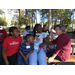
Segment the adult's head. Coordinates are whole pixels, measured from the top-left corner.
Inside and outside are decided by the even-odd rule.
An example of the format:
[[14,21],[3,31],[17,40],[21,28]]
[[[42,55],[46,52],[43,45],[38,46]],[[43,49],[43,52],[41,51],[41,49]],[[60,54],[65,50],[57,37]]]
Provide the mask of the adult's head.
[[30,26],[26,26],[26,30],[30,30]]
[[62,24],[58,24],[60,25],[56,25],[55,28],[56,34],[59,35],[65,32],[65,26]]
[[35,38],[36,34],[37,33],[41,33],[42,32],[42,28],[40,24],[36,24],[33,30],[34,34],[33,34]]

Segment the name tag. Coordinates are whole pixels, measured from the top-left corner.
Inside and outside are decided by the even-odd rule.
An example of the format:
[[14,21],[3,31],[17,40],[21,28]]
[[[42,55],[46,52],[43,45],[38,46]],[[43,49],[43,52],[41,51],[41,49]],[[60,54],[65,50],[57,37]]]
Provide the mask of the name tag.
[[30,47],[31,46],[26,46],[26,49],[29,49]]

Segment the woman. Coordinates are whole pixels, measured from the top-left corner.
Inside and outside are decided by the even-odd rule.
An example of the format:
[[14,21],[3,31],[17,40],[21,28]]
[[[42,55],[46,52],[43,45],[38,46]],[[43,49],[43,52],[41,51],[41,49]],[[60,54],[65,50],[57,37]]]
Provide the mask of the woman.
[[42,28],[40,24],[36,24],[34,28],[34,35],[35,39],[34,44],[34,51],[31,55],[30,53],[29,60],[29,65],[37,65],[37,60],[39,63],[39,65],[47,65],[46,60],[46,54],[42,48],[39,48],[39,45],[43,42],[43,38],[44,38],[42,35]]
[[[67,36],[69,35],[65,33],[65,29],[64,25],[60,24],[61,25],[56,25],[55,28],[56,33],[58,36],[55,40],[51,41],[46,41],[45,39],[44,43],[47,45],[49,45],[56,44],[57,46],[53,54],[52,55],[50,54],[49,53],[50,57],[48,60],[49,63],[53,61],[55,59],[62,61],[66,61],[70,58],[71,46],[71,41],[69,36]],[[50,35],[53,36],[53,33]]]

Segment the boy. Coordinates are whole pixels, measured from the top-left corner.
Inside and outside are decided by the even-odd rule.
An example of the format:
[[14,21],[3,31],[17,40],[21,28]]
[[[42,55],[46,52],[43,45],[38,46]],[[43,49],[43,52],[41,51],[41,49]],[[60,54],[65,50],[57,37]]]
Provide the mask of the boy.
[[30,54],[33,52],[34,48],[34,39],[33,35],[29,34],[27,34],[25,38],[26,42],[23,42],[20,47],[19,50],[18,59],[18,63],[17,61],[18,65],[22,65],[23,61],[24,61],[24,62],[27,66],[29,64],[29,60],[28,59]]

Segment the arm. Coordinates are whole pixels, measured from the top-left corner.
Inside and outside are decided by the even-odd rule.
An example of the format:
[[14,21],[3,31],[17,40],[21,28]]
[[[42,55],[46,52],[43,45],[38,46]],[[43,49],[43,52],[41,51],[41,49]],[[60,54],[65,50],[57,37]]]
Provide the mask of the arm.
[[25,57],[22,52],[22,51],[19,50],[19,52],[22,56],[24,58]]
[[53,56],[48,59],[49,64],[51,62],[52,62],[57,55],[58,54],[53,54]]
[[7,56],[5,50],[6,52],[6,47],[3,47],[2,54],[6,65],[9,65],[9,63],[7,59]]
[[33,53],[33,50],[29,52],[26,56],[26,60],[28,60],[30,54]]

